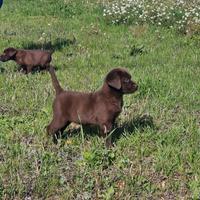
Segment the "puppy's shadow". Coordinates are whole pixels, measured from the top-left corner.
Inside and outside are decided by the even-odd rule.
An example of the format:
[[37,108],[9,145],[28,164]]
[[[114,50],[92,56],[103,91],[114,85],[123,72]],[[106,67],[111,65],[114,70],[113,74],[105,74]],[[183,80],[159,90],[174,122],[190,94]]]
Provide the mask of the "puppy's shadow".
[[97,126],[84,125],[72,124],[72,127],[71,125],[64,131],[62,135],[62,139],[66,139],[75,136],[73,135],[81,134],[82,130],[83,131],[84,137],[91,136],[99,135],[99,127]]
[[[156,129],[156,127],[154,123],[153,118],[151,115],[145,115],[139,116],[128,121],[124,123],[120,126],[115,125],[114,130],[112,133],[112,142],[116,142],[122,135],[124,133],[135,134],[133,133],[137,130],[140,130],[141,132],[145,131],[146,128],[155,129]],[[84,135],[87,137],[88,134],[90,136],[99,135],[99,129],[97,126],[93,126],[83,125],[82,128]],[[81,130],[81,127],[79,126],[80,127],[76,126],[78,127],[74,129],[73,127],[68,129],[63,133],[62,138],[62,139],[66,139],[76,134],[80,134]]]
[[146,128],[155,129],[156,129],[156,127],[154,123],[153,118],[151,115],[144,114],[144,115],[133,118],[126,122],[121,125],[122,126],[116,127],[116,128],[112,135],[112,138],[113,142],[116,142],[122,135],[124,133],[134,134],[135,131],[138,130],[141,132],[144,132]]
[[76,39],[74,36],[73,39],[66,39],[60,38],[56,38],[55,41],[45,41],[44,43],[40,43],[28,42],[30,43],[25,42],[22,44],[22,48],[27,49],[37,49],[50,50],[54,51],[63,49],[66,46],[75,45],[76,41]]
[[[44,69],[40,67],[36,67],[32,70],[31,74],[43,73],[47,73],[49,71],[46,69]],[[58,69],[58,67],[54,66],[53,67],[56,72]]]

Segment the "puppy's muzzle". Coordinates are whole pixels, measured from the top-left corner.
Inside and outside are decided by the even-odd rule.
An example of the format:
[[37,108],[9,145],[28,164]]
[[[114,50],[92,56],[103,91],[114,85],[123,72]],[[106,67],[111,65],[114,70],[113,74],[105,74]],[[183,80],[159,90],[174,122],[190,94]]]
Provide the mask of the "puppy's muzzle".
[[4,55],[0,55],[0,61],[4,62],[8,60],[8,58]]

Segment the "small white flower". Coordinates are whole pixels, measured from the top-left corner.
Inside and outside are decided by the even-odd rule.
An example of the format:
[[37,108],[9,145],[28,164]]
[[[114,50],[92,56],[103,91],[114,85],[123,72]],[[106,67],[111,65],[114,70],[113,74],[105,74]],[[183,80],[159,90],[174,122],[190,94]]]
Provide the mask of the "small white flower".
[[44,38],[42,37],[40,37],[38,41],[43,41]]
[[[170,27],[175,27],[172,25],[176,24],[180,29],[180,27],[184,28],[184,25],[189,22],[200,24],[200,8],[198,5],[198,0],[191,1],[186,0],[182,0],[170,1],[170,5],[164,1],[152,0],[150,5],[147,0],[112,0],[111,2],[105,1],[103,3],[105,7],[103,11],[103,17],[108,15],[112,16],[112,22],[115,23],[119,22],[119,18],[122,23],[126,23],[128,19],[132,16],[137,20],[132,23],[137,24],[142,21],[144,22],[148,19],[149,22],[153,24],[161,25],[164,20],[168,20],[172,19],[173,23]],[[176,16],[177,10],[181,16]],[[156,22],[156,19],[159,19],[159,22]]]

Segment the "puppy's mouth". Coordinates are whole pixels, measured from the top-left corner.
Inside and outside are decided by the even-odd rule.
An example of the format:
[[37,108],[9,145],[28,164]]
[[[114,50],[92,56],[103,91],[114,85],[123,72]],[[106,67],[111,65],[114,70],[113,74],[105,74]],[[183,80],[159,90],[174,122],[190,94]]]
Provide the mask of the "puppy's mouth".
[[9,60],[9,58],[3,55],[1,56],[0,57],[0,61],[5,62]]
[[123,93],[126,94],[130,94],[136,92],[138,89],[138,85],[136,84],[134,84],[129,87],[123,89]]

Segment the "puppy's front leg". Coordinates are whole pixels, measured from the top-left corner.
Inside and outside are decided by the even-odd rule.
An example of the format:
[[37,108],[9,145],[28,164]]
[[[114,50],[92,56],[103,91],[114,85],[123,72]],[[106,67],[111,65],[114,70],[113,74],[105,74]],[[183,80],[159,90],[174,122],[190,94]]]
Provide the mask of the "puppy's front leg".
[[33,67],[29,65],[26,67],[26,74],[30,73],[31,72]]
[[26,73],[26,66],[22,65],[20,65],[17,70],[18,70],[18,72]]
[[102,124],[100,127],[100,131],[101,137],[102,135],[105,139],[106,138],[105,144],[107,148],[109,148],[113,146],[112,141],[112,136],[108,134],[111,132],[112,128],[113,128],[112,123],[105,123],[107,124]]

